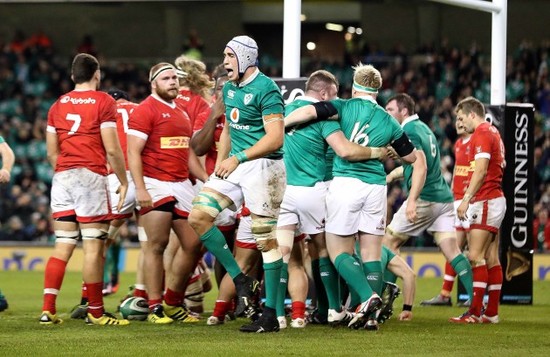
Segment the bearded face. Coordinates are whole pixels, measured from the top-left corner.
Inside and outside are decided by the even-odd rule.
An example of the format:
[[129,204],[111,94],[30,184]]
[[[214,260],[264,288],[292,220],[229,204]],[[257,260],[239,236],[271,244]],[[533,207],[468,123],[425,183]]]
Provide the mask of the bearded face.
[[152,89],[154,93],[164,100],[169,102],[176,98],[178,94],[179,88],[179,83],[177,75],[175,70],[166,70],[159,75],[152,83]]

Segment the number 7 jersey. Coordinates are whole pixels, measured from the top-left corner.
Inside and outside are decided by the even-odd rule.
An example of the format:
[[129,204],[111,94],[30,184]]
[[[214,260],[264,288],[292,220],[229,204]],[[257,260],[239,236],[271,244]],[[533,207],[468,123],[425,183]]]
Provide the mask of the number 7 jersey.
[[48,114],[47,132],[57,134],[59,150],[59,155],[56,163],[55,172],[76,168],[86,168],[101,175],[107,175],[107,158],[101,135],[101,129],[108,127],[116,128],[116,101],[106,93],[98,91],[77,91],[73,90],[61,96],[51,107]]

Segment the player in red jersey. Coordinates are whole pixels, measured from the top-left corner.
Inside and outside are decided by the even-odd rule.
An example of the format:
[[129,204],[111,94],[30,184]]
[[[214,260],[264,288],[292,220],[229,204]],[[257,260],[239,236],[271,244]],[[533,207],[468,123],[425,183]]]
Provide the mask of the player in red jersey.
[[108,188],[106,162],[110,165],[119,179],[120,209],[128,188],[123,155],[116,133],[116,105],[114,99],[105,93],[97,91],[101,75],[97,58],[87,54],[77,54],[73,60],[71,77],[76,86],[74,90],[61,96],[51,107],[48,116],[46,141],[49,161],[55,168],[51,193],[51,207],[53,215],[56,240],[54,252],[47,262],[45,274],[43,311],[39,320],[40,324],[58,324],[63,321],[56,316],[56,298],[62,284],[67,262],[71,256],[78,238],[82,236],[84,253],[83,276],[89,300],[86,323],[100,325],[128,325],[128,320],[120,320],[104,311],[102,291],[103,285],[103,260],[104,242],[107,236],[111,211]]
[[[203,181],[208,177],[198,164],[192,150],[189,150],[189,143],[192,133],[192,126],[189,118],[183,109],[176,105],[174,100],[178,94],[179,85],[176,67],[168,63],[159,63],[150,68],[150,78],[152,94],[137,107],[130,117],[128,135],[128,163],[135,184],[137,202],[140,207],[140,219],[149,240],[145,252],[145,262],[146,270],[145,279],[149,297],[150,313],[147,320],[153,323],[170,323],[174,320],[189,322],[194,319],[183,304],[184,287],[177,283],[183,279],[175,275],[181,274],[186,282],[201,257],[201,245],[197,236],[190,227],[186,219],[191,209],[191,202],[194,196],[194,190],[189,177],[190,172]],[[168,243],[171,228],[175,232],[185,255],[176,268],[174,263],[166,275],[166,290],[163,303],[162,279],[163,273],[163,254]]]
[[[457,209],[457,217],[462,220],[470,220],[470,235],[468,241],[469,253],[474,279],[474,294],[469,310],[461,316],[449,319],[455,323],[499,323],[498,310],[502,280],[502,269],[498,260],[498,232],[506,210],[506,202],[502,189],[502,178],[505,165],[505,155],[504,146],[497,128],[485,121],[485,112],[483,104],[473,97],[468,97],[458,103],[456,109],[457,120],[463,124],[465,130],[471,133],[469,160],[472,173],[462,200]],[[487,308],[482,315],[483,299],[487,287],[489,291],[489,299]]]
[[[469,159],[470,149],[470,141],[471,133],[465,132],[463,123],[457,120],[454,124],[459,137],[455,143],[454,148],[455,160],[453,176],[451,187],[454,198],[456,238],[458,246],[463,250],[467,240],[467,236],[470,226],[469,220],[460,220],[456,215],[456,211],[462,200],[469,181],[470,165]],[[452,306],[451,294],[456,276],[456,273],[450,264],[446,261],[443,285],[440,294],[431,299],[422,301],[421,306]]]

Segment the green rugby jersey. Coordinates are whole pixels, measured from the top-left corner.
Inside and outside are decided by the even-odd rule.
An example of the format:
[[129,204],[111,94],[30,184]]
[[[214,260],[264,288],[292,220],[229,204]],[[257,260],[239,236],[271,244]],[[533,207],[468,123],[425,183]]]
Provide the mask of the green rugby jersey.
[[[420,194],[420,198],[425,201],[442,203],[449,202],[453,202],[454,199],[449,186],[442,176],[440,164],[440,154],[438,144],[435,136],[428,126],[419,119],[416,114],[402,121],[402,127],[416,149],[423,151],[426,157],[427,167],[426,181]],[[404,179],[408,188],[410,190],[413,166],[405,163],[404,168]]]
[[[284,160],[287,173],[287,184],[295,186],[300,186],[313,187],[317,182],[325,181],[326,171],[326,156],[328,145],[324,139],[333,133],[340,130],[340,126],[338,122],[334,121],[318,121],[297,126],[285,134],[284,151]],[[299,97],[285,107],[285,116],[288,115],[297,108],[317,102],[316,99],[309,97]]]
[[[403,131],[398,122],[372,99],[368,98],[336,99],[329,102],[334,105],[338,112],[340,120],[340,125],[345,136],[351,141],[363,146],[378,147],[384,147],[403,135]],[[349,177],[356,178],[366,183],[382,185],[386,185],[386,173],[382,162],[378,160],[368,160],[355,162],[351,162],[336,156],[334,160],[333,173],[334,177]]]
[[[257,70],[255,74],[245,81],[238,85],[233,82],[229,81],[223,86],[223,97],[226,110],[226,116],[230,134],[231,144],[230,156],[249,148],[258,142],[265,134],[262,117],[266,115],[275,114],[284,114],[284,104],[282,96],[278,87],[272,80]],[[282,148],[265,157],[276,159],[282,157],[283,153]]]

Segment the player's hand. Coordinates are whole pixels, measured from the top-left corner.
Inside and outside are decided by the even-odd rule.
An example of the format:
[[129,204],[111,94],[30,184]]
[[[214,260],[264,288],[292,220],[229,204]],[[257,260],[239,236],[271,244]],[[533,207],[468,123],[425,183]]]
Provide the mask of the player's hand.
[[464,221],[468,219],[467,212],[469,206],[469,202],[464,200],[463,199],[457,209],[457,217],[462,221]]
[[414,223],[416,222],[417,218],[416,205],[416,201],[412,200],[407,200],[406,212],[406,216],[409,222]]
[[146,189],[136,189],[136,200],[138,204],[141,208],[152,207],[153,205],[152,199],[149,193]]
[[378,159],[378,160],[383,162],[384,161],[389,157],[389,153],[390,153],[388,149],[384,147],[380,147],[380,155]]
[[408,321],[412,320],[412,311],[402,311],[399,316],[399,320],[402,321]]
[[222,161],[219,166],[215,169],[215,173],[217,177],[224,179],[225,179],[238,167],[239,163],[239,162],[235,156],[232,156]]
[[11,175],[9,171],[5,169],[1,169],[0,172],[0,183],[7,183],[10,181]]
[[218,118],[225,112],[225,106],[223,100],[223,96],[219,96],[212,106],[211,108],[212,116],[212,117],[217,119]]
[[121,184],[118,188],[116,192],[119,196],[119,201],[117,207],[117,211],[120,212],[124,204],[128,189],[128,185],[123,185]]
[[400,158],[400,157],[392,147],[388,145],[386,148],[388,152],[387,157],[395,160],[399,160]]

